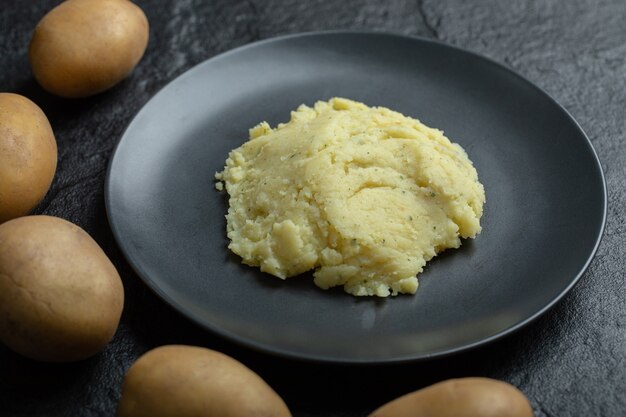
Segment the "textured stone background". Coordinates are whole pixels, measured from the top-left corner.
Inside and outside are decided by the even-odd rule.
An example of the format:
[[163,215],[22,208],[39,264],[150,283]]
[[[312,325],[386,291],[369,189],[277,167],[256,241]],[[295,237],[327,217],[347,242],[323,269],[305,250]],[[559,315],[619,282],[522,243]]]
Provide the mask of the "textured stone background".
[[[151,38],[146,55],[129,78],[110,91],[93,98],[75,101],[60,100],[45,93],[33,81],[26,55],[31,32],[39,19],[59,1],[35,0],[24,2],[0,0],[0,90],[24,94],[39,104],[49,116],[59,145],[59,166],[52,188],[37,212],[63,217],[83,227],[98,241],[117,266],[123,278],[127,298],[121,325],[112,343],[100,355],[80,363],[62,366],[39,364],[19,357],[0,345],[0,416],[113,416],[125,371],[140,354],[155,346],[170,343],[199,344],[223,350],[258,372],[282,395],[296,417],[331,416],[363,416],[387,400],[445,378],[477,374],[506,380],[521,388],[532,400],[536,416],[626,416],[626,209],[626,23],[626,2],[619,0],[528,1],[396,0],[311,0],[155,0],[137,1],[151,22]],[[593,263],[578,285],[554,308],[531,325],[506,339],[468,353],[427,363],[378,367],[346,367],[300,363],[247,350],[203,331],[164,304],[131,271],[115,243],[107,223],[103,198],[103,188],[107,162],[125,127],[144,103],[169,81],[192,66],[219,53],[253,41],[287,33],[326,29],[370,29],[430,37],[483,54],[513,68],[547,91],[571,112],[592,140],[605,170],[609,195],[609,211],[605,236]]]

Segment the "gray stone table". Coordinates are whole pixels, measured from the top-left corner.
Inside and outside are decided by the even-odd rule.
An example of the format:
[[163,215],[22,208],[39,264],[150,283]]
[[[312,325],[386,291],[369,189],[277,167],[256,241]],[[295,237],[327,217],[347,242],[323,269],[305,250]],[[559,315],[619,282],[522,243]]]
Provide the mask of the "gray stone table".
[[[139,0],[151,23],[151,37],[146,54],[132,75],[110,91],[88,99],[68,101],[46,94],[34,81],[27,59],[27,48],[34,25],[58,0],[0,0],[0,91],[24,94],[43,107],[51,122],[59,145],[59,165],[51,190],[36,212],[63,217],[85,228],[111,257],[122,277],[126,293],[125,310],[116,336],[102,353],[89,360],[69,365],[46,365],[27,360],[0,346],[0,416],[114,416],[124,373],[140,354],[160,344],[179,343],[207,346],[230,354],[260,374],[285,400],[296,417],[338,416],[362,417],[377,406],[397,396],[446,378],[479,375],[506,380],[521,388],[531,398],[536,416],[626,416],[626,2],[619,0],[464,1],[460,0],[340,0]],[[603,241],[591,266],[573,290],[549,312],[524,329],[497,342],[466,353],[429,362],[397,366],[344,366],[303,363],[246,349],[200,329],[154,295],[132,271],[115,242],[106,219],[103,196],[105,172],[114,146],[132,117],[160,88],[189,68],[217,54],[254,41],[288,33],[329,29],[368,29],[434,38],[484,55],[506,65],[536,83],[566,107],[590,137],[602,163],[608,186],[609,204],[607,225]]]

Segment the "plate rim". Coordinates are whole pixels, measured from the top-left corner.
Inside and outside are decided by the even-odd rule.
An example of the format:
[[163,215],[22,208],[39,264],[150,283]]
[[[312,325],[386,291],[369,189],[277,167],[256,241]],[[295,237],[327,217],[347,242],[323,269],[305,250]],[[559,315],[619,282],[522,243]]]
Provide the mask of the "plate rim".
[[[117,140],[111,152],[107,166],[104,187],[104,195],[105,209],[109,227],[125,260],[141,281],[163,301],[183,316],[204,330],[248,348],[275,356],[307,362],[352,365],[396,364],[422,362],[458,354],[478,348],[504,338],[525,327],[546,313],[562,300],[580,280],[595,257],[605,232],[608,209],[608,197],[606,179],[601,162],[591,140],[578,122],[567,109],[542,88],[508,66],[482,54],[435,39],[389,31],[365,30],[339,30],[309,31],[280,35],[248,43],[209,57],[178,74],[161,86],[141,107],[132,117]],[[439,48],[450,49],[457,53],[466,54],[503,70],[519,79],[526,85],[534,89],[565,115],[582,136],[598,172],[602,187],[602,216],[593,247],[581,268],[565,288],[554,297],[543,307],[525,319],[497,333],[474,342],[466,343],[456,347],[419,355],[398,355],[387,358],[367,359],[336,357],[328,355],[301,353],[255,341],[201,320],[189,309],[176,302],[151,279],[149,275],[143,272],[139,262],[134,261],[128,251],[120,232],[112,217],[111,184],[112,168],[121,145],[137,118],[145,111],[146,107],[174,82],[178,82],[191,76],[204,65],[250,49],[277,42],[281,42],[299,38],[326,36],[331,35],[370,36],[379,36],[434,45]]]

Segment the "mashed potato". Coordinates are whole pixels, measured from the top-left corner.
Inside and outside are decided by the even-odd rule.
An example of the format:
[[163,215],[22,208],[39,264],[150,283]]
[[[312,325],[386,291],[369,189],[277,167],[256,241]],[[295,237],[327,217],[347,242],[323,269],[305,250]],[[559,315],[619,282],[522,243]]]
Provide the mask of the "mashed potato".
[[302,105],[290,115],[292,120],[273,129],[264,121],[250,130],[250,140],[230,153],[224,170],[216,174],[218,190],[224,184],[230,197],[227,218],[227,233],[232,251],[242,257],[245,264],[257,266],[263,271],[284,279],[315,268],[314,283],[324,289],[341,285],[349,294],[384,296],[415,292],[418,286],[417,275],[428,261],[445,248],[459,248],[461,238],[473,238],[481,231],[480,220],[485,199],[484,189],[468,156],[460,146],[452,143],[438,130],[430,128],[416,120],[382,107],[369,107],[361,103],[341,98],[334,98],[327,102],[317,102],[312,108]]

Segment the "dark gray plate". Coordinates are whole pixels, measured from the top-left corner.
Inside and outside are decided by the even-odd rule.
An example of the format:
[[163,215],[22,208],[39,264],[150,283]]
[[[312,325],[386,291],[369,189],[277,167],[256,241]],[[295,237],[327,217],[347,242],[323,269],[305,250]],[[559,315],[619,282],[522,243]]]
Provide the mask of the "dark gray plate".
[[[141,278],[169,304],[204,327],[249,346],[286,356],[334,362],[370,363],[424,359],[467,349],[505,335],[539,316],[564,295],[583,274],[601,239],[606,213],[606,191],[600,164],[588,138],[569,114],[543,91],[503,66],[469,52],[432,41],[386,34],[329,32],[277,38],[245,46],[206,61],[174,80],[145,105],[126,130],[111,161],[106,186],[106,203],[110,223],[118,243]],[[434,259],[420,276],[420,288],[415,296],[356,299],[339,289],[323,291],[315,287],[309,274],[282,281],[244,265],[228,251],[225,230],[226,198],[214,189],[214,173],[222,169],[228,152],[248,139],[248,128],[266,119],[272,125],[288,120],[290,111],[302,103],[310,104],[338,95],[394,109],[440,129],[465,148],[474,162],[487,193],[482,235]]]

